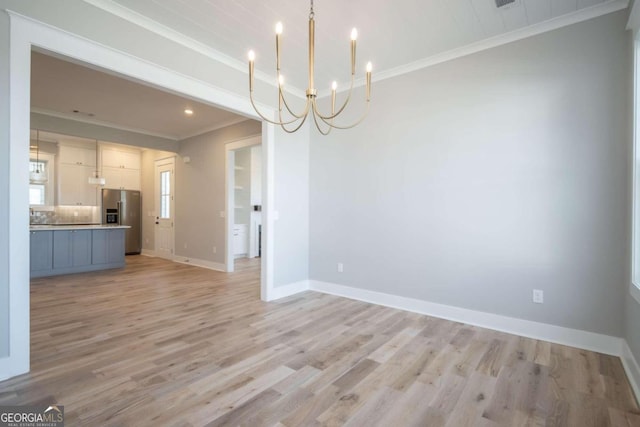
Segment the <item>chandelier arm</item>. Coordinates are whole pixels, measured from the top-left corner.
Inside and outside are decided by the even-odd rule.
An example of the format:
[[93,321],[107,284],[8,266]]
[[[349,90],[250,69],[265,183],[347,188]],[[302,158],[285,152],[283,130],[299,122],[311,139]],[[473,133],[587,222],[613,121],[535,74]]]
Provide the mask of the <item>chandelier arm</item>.
[[284,92],[282,90],[281,85],[278,85],[279,91],[279,95],[282,100],[284,105],[289,113],[290,114],[298,119],[302,118],[303,116],[303,114],[298,115],[292,112],[284,96]]
[[276,121],[269,119],[266,117],[260,112],[255,104],[253,97],[253,93],[254,92],[250,91],[250,100],[251,104],[256,112],[263,120],[275,125],[283,126],[284,125],[293,123],[299,120],[299,117],[287,122],[277,121]]
[[285,125],[285,124],[280,125],[282,129],[286,132],[290,134],[294,133],[302,127],[302,126],[305,122],[308,116],[309,109],[307,106],[306,110],[306,114],[303,117],[301,121],[298,126],[293,129],[287,129]]
[[330,120],[336,117],[343,112],[343,111],[346,107],[350,101],[351,98],[354,85],[354,76],[352,75],[350,87],[347,97],[341,107],[339,108],[337,112],[336,112],[331,115],[325,116],[321,114],[317,108],[317,106],[315,110],[319,117],[323,119],[324,120]]
[[317,115],[314,109],[313,116],[315,125],[318,131],[324,136],[328,135],[330,132],[332,128],[330,127],[325,131],[322,130],[319,123]]
[[339,126],[329,122],[327,120],[320,116],[320,119],[326,124],[332,128],[339,129],[343,130],[350,129],[360,124],[366,117],[368,113],[370,105],[370,101],[366,101],[366,108],[362,116],[354,123],[350,125],[344,126]]

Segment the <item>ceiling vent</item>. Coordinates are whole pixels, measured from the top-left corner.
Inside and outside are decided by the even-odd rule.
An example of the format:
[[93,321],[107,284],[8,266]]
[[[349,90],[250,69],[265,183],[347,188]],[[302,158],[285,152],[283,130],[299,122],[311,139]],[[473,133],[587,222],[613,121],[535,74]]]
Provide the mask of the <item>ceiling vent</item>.
[[516,0],[495,0],[496,6],[499,8],[506,6],[510,4],[515,3]]

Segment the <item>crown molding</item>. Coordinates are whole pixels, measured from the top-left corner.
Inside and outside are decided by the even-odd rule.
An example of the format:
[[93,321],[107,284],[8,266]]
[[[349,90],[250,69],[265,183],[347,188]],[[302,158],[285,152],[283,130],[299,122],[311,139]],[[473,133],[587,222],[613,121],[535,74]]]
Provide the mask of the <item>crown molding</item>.
[[[622,10],[629,6],[629,0],[608,0],[608,1],[520,29],[479,41],[466,46],[451,50],[373,74],[373,82],[380,81],[398,76],[459,58],[530,37]],[[82,0],[92,5],[200,53],[243,73],[248,74],[246,64],[228,56],[215,49],[144,16],[111,0]],[[255,78],[275,88],[274,78],[263,72],[256,70]],[[300,98],[305,98],[305,92],[299,88],[290,86],[284,90]],[[344,82],[339,82],[339,93],[346,92],[351,85]],[[358,78],[354,83],[354,87],[359,87],[365,84],[365,78]],[[320,98],[330,95],[330,91],[320,90],[318,96]],[[636,12],[640,24],[640,12]]]
[[[605,2],[523,28],[476,42],[466,46],[444,52],[410,63],[375,73],[372,77],[373,82],[380,81],[398,76],[483,51],[541,34],[622,10],[628,7],[630,0],[610,0]],[[354,87],[364,86],[365,78],[357,78],[354,83]],[[338,86],[345,89],[337,92],[344,92],[348,90],[349,84],[343,82]],[[330,92],[323,92],[318,97],[326,97]],[[640,24],[640,15],[638,19]]]
[[[137,12],[111,0],[82,0],[85,2],[161,36],[210,58],[236,70],[248,75],[248,68],[247,64],[229,56],[205,44],[168,27]],[[274,88],[277,88],[274,77],[255,69],[254,78]],[[305,91],[295,87],[289,86],[283,90],[299,98],[306,98]]]

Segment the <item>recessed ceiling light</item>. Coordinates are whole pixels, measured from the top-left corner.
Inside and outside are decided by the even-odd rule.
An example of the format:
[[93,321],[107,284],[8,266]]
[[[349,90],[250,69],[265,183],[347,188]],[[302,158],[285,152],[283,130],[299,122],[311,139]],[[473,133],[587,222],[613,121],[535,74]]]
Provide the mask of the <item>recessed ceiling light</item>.
[[82,110],[80,110],[75,109],[71,111],[75,114],[83,115],[89,117],[94,117],[95,115],[94,113],[81,111]]
[[185,114],[189,116],[192,115],[193,115],[193,110],[189,109],[185,109],[184,112]]

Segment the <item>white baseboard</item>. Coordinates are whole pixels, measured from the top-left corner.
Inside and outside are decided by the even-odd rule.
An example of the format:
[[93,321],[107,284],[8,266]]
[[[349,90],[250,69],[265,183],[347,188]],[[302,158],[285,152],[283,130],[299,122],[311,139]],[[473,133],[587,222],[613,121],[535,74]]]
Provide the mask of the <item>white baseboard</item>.
[[292,283],[287,285],[275,287],[270,291],[267,297],[267,301],[271,301],[275,300],[296,294],[304,291],[309,290],[309,280],[303,280],[301,281]]
[[141,255],[149,257],[157,257],[157,255],[155,251],[154,250],[146,249],[142,249],[141,251]]
[[213,270],[222,272],[226,272],[226,267],[224,264],[210,261],[191,258],[179,256],[174,256],[173,261],[184,264],[192,265]]
[[468,324],[517,335],[546,341],[616,356],[621,356],[622,348],[624,342],[622,338],[520,319],[425,301],[325,282],[309,280],[309,289],[316,291],[403,310]]
[[640,401],[640,366],[634,356],[627,342],[624,340],[622,348],[622,353],[620,356],[629,381],[637,399]]

